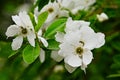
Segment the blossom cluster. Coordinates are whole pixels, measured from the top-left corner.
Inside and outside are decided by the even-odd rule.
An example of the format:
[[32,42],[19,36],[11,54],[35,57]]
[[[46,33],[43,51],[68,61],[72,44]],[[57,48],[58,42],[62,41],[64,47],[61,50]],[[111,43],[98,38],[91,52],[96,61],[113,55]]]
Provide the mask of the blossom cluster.
[[[58,19],[62,18],[66,18],[67,20],[63,28],[63,31],[57,30],[56,29],[60,26],[58,26],[54,24],[55,28],[56,28],[55,34],[51,35],[55,38],[50,38],[53,39],[59,43],[59,48],[58,50],[54,50],[50,49],[51,51],[51,58],[59,62],[60,61],[64,59],[65,64],[65,68],[71,73],[78,67],[82,67],[80,68],[85,71],[86,67],[87,69],[88,64],[90,64],[93,58],[93,53],[90,51],[94,49],[94,48],[98,48],[104,45],[105,41],[105,36],[103,33],[99,32],[96,33],[90,26],[91,23],[87,21],[81,20],[73,20],[70,14],[76,15],[75,14],[79,13],[80,10],[86,10],[84,11],[90,10],[90,7],[97,1],[93,0],[56,0],[53,2],[49,1],[40,11],[38,10],[39,8],[38,6],[34,9],[33,18],[32,20],[30,16],[26,11],[23,11],[21,12],[17,15],[12,16],[12,20],[16,23],[14,25],[10,25],[7,30],[6,32],[6,36],[8,37],[12,37],[16,36],[16,38],[14,38],[12,43],[11,45],[13,50],[17,50],[21,48],[23,43],[24,38],[28,38],[27,39],[29,43],[32,47],[36,47],[36,43],[37,43],[41,44],[39,45],[40,53],[39,52],[40,57],[40,61],[43,62],[45,61],[45,53],[44,48],[46,48],[45,50],[49,49],[48,46],[49,46],[48,39],[44,35],[47,31],[47,29],[51,27],[50,25],[55,21]],[[96,18],[101,22],[108,19],[108,16],[104,13],[100,14],[102,15],[97,14]],[[45,20],[45,21],[40,18],[39,18],[42,13],[44,13],[47,12],[48,14]],[[40,21],[44,21],[43,22],[40,26]],[[33,22],[34,19],[35,25]],[[36,25],[38,29],[36,29]],[[49,33],[47,34],[51,34],[53,33]]]

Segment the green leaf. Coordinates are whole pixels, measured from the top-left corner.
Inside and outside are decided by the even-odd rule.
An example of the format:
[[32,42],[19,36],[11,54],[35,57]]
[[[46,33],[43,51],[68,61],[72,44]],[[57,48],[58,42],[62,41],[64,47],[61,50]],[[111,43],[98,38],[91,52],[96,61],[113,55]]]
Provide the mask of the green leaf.
[[31,45],[27,45],[23,51],[22,57],[23,55],[23,59],[26,63],[30,64],[35,61],[37,57],[38,57],[40,53],[40,49],[38,44],[37,43],[36,47],[32,47]]
[[30,12],[29,15],[33,25],[34,27],[36,24],[34,16],[34,14]]
[[55,21],[49,26],[44,34],[44,37],[48,39],[54,38],[55,33],[58,31],[64,31],[65,23],[66,23],[66,19],[59,19]]
[[10,58],[15,55],[20,51],[18,50],[16,51],[11,53],[8,57],[9,58]]
[[120,54],[116,55],[113,57],[114,62],[118,64],[120,67]]
[[0,41],[0,57],[7,58],[8,58],[8,56],[15,52],[17,51],[13,51],[11,47],[11,43],[9,42]]
[[48,41],[48,45],[49,44],[47,48],[51,50],[58,50],[59,48],[59,42],[58,42],[53,39],[49,39]]
[[111,46],[115,49],[119,51],[120,51],[120,42],[118,41],[113,41],[115,42],[111,42]]
[[48,16],[48,12],[47,11],[42,13],[38,16],[38,23],[35,27],[35,30],[38,31],[42,25],[43,25],[46,20]]
[[107,78],[119,77],[120,77],[120,74],[112,74],[106,77],[109,77]]

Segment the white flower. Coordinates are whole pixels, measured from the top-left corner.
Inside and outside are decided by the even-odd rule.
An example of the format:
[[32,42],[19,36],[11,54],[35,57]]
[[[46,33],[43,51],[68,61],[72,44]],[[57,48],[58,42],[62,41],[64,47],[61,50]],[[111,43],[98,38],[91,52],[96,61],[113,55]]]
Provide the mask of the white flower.
[[60,6],[59,5],[56,1],[52,2],[50,1],[49,3],[42,8],[40,12],[38,12],[38,7],[36,8],[34,12],[37,17],[40,13],[47,11],[49,12],[48,19],[47,17],[46,23],[48,23],[59,17],[68,17],[68,12],[64,10],[61,10]]
[[[48,41],[47,43],[46,38],[45,40],[42,36],[42,32],[41,28],[38,32],[37,36],[40,42],[42,42],[42,43],[46,48],[48,45]],[[41,47],[40,52],[40,56],[39,57],[41,62],[43,63],[45,60],[45,52]]]
[[[64,59],[66,65],[67,63],[66,68],[69,72],[73,72],[77,67],[81,67],[81,69],[85,71],[85,68],[87,68],[87,65],[90,64],[93,58],[93,55],[91,51],[92,49],[101,47],[105,42],[104,37],[105,37],[104,34],[99,32],[100,33],[96,33],[93,31],[94,30],[90,28],[88,23],[84,21],[85,22],[77,21],[72,21],[72,18],[70,21],[70,17],[67,22],[67,23],[71,23],[71,24],[66,24],[66,34],[59,32],[55,35],[57,41],[61,43],[59,47],[60,47],[60,49],[58,53],[58,55],[62,56]],[[79,25],[79,26],[77,25],[78,23]],[[72,26],[71,25],[72,23]]]
[[57,0],[60,4],[61,6],[65,8],[70,10],[74,15],[76,13],[80,10],[84,10],[82,9],[86,10],[87,9],[97,1],[95,0],[68,0],[70,1],[66,0]]
[[15,50],[19,49],[21,46],[23,42],[23,38],[26,37],[27,37],[28,40],[30,44],[34,47],[35,47],[35,39],[36,37],[33,26],[28,14],[25,12],[20,12],[19,15],[12,16],[12,20],[17,24],[9,26],[6,32],[6,36],[9,37],[18,36],[14,39],[13,40],[12,45],[12,49]]
[[99,14],[101,15],[97,14],[97,17],[98,21],[102,22],[106,20],[108,20],[108,16],[104,13]]

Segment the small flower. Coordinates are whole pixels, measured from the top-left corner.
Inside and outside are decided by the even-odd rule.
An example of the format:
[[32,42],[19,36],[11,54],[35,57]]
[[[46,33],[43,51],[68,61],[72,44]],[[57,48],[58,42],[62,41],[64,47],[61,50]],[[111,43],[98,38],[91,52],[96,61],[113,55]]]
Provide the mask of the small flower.
[[99,14],[101,15],[97,14],[97,17],[98,21],[102,22],[106,20],[108,20],[108,16],[104,13]]
[[70,1],[66,0],[57,0],[62,7],[68,9],[69,10],[74,14],[78,12],[80,10],[86,10],[87,9],[97,1],[95,0],[68,0]]
[[56,1],[52,2],[50,1],[49,3],[42,8],[40,12],[38,12],[38,6],[37,9],[36,7],[34,12],[37,17],[40,13],[47,11],[48,11],[49,14],[47,19],[46,22],[47,23],[48,23],[59,17],[68,17],[68,12],[64,10],[61,10],[60,6],[59,5]]
[[19,15],[12,16],[12,20],[17,24],[9,26],[6,32],[6,36],[9,37],[18,36],[14,39],[13,40],[12,45],[12,49],[15,50],[19,49],[22,45],[23,41],[23,38],[26,37],[27,37],[28,40],[30,44],[34,47],[35,47],[35,38],[36,38],[33,26],[28,14],[25,12],[20,12]]
[[[99,32],[100,33],[96,33],[93,31],[94,30],[90,28],[88,23],[84,21],[85,22],[78,21],[74,21],[70,20],[70,17],[67,22],[67,23],[71,23],[70,25],[66,24],[66,31],[65,29],[66,34],[59,32],[57,33],[55,37],[56,37],[56,41],[60,42],[60,49],[58,53],[58,55],[59,55],[63,57],[66,65],[66,69],[70,72],[73,72],[77,67],[81,67],[81,69],[85,71],[85,68],[87,68],[87,65],[90,64],[93,58],[93,55],[91,51],[92,50],[95,48],[98,48],[105,44],[104,36],[105,38],[104,34]],[[79,23],[79,27],[78,25]]]
[[[49,46],[48,45],[48,43],[42,36],[42,30],[39,30],[37,36],[40,42],[42,42],[45,47]],[[45,52],[41,47],[40,52],[40,56],[39,57],[41,62],[43,63],[45,60]]]

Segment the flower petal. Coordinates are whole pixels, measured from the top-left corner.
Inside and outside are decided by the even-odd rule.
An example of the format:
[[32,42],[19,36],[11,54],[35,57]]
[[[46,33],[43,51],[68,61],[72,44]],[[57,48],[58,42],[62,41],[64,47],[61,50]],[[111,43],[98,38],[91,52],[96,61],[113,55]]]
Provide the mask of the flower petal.
[[82,63],[81,68],[86,74],[86,71],[87,65],[83,64]]
[[33,31],[29,31],[29,35],[28,33],[27,38],[30,44],[34,47],[35,47],[35,39],[36,37],[34,32]]
[[20,26],[24,27],[25,25],[22,21],[20,17],[16,15],[14,16],[12,16],[12,20],[19,26]]
[[73,67],[77,67],[81,66],[82,62],[82,61],[78,55],[70,55],[66,57],[65,58],[65,63],[66,63]]
[[22,11],[24,12],[20,12],[19,15],[20,18],[27,28],[28,27],[29,27],[33,29],[33,26],[29,16],[27,13],[28,12]]
[[59,15],[59,17],[69,17],[69,12],[65,10],[60,10]]
[[9,26],[5,34],[6,34],[7,37],[11,37],[16,35],[19,34],[20,30],[20,28],[16,25],[12,25],[10,26]]
[[22,45],[23,41],[23,36],[19,36],[14,39],[13,40],[12,45],[12,49],[15,50],[19,49]]
[[78,21],[78,20],[73,21],[71,17],[69,18],[68,19],[66,23],[65,33],[66,32],[67,33],[72,31],[73,32],[79,30],[81,30],[81,27],[88,26],[89,26],[90,22],[88,22],[81,20]]
[[108,20],[108,16],[104,13],[99,14],[101,15],[97,14],[97,17],[98,21],[102,22],[106,20]]
[[69,73],[71,73],[75,71],[77,67],[73,67],[65,63],[65,67]]
[[90,64],[93,58],[93,55],[91,51],[89,50],[84,50],[82,58],[83,64],[86,65]]
[[64,59],[63,58],[63,57],[58,54],[58,51],[52,51],[51,54],[51,58],[56,61],[59,62]]
[[69,45],[67,42],[65,42],[59,45],[60,49],[58,53],[59,55],[65,57],[70,55],[74,53],[74,46]]
[[95,48],[96,48],[96,46],[98,43],[99,38],[98,37],[92,28],[91,28],[87,26],[83,26],[82,28],[81,26],[81,35],[82,33],[81,41],[83,41],[85,45],[84,44],[84,48],[90,49],[91,50]]
[[42,49],[40,49],[40,56],[39,57],[42,64],[45,60],[45,51]]
[[105,43],[105,35],[104,34],[99,32],[99,33],[96,34],[98,40],[97,44],[98,43],[96,46],[96,48],[98,48],[104,45]]
[[48,42],[42,37],[38,37],[45,47],[47,47],[48,46]]
[[62,32],[57,32],[56,36],[55,34],[56,41],[61,42],[62,43],[64,39],[64,33]]
[[[92,49],[102,47],[100,46],[104,45],[105,41],[104,37],[105,39],[105,35],[102,33],[85,33],[84,35],[83,33],[83,38],[82,38],[85,44],[84,47],[85,48],[92,50]],[[89,35],[89,36],[88,37],[88,35]]]
[[38,36],[40,36],[41,38],[42,34],[42,30],[40,29],[38,32]]

